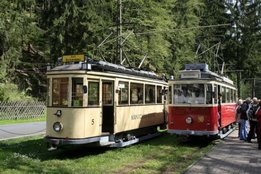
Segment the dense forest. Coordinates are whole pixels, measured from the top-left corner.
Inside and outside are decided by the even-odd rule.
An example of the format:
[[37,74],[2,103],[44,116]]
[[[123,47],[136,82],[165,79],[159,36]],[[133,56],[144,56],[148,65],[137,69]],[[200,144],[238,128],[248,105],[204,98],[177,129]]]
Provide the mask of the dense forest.
[[[234,80],[240,79],[243,94],[248,95],[247,91],[251,85],[251,79],[258,78],[261,74],[261,34],[261,0],[127,0],[37,0],[1,0],[0,7],[0,56],[1,60],[0,69],[0,101],[24,99],[29,96],[44,100],[46,93],[46,86],[45,71],[47,63],[54,64],[58,57],[67,54],[85,54],[93,59],[106,61],[132,67],[137,67],[145,56],[146,58],[142,68],[152,70],[160,74],[165,73],[177,77],[180,69],[187,63],[203,62],[209,64],[209,69],[220,73],[223,62],[225,66],[224,73]],[[122,61],[119,57],[118,47],[122,47]]]

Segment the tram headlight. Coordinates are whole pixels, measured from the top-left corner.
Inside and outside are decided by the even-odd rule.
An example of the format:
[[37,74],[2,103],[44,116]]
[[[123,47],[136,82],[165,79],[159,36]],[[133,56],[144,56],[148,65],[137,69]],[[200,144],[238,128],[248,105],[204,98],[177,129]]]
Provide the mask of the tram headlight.
[[59,132],[63,129],[63,125],[59,122],[55,122],[53,125],[53,129],[55,132]]
[[190,116],[186,118],[186,122],[187,124],[191,124],[192,122],[192,118]]

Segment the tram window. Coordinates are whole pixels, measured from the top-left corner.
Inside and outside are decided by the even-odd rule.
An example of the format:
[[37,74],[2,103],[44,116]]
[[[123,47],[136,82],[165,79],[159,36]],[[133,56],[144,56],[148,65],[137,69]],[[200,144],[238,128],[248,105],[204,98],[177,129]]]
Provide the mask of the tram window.
[[230,103],[230,89],[228,88],[226,88],[226,103]]
[[119,93],[118,98],[119,96],[118,100],[119,104],[128,104],[128,98],[129,86],[128,82],[119,82],[119,91],[118,95]]
[[105,104],[113,104],[113,86],[111,82],[103,82],[102,87],[102,103]]
[[52,90],[52,106],[68,106],[68,78],[54,78],[52,82],[53,82],[52,85],[53,89]]
[[222,103],[226,103],[226,89],[227,88],[223,87],[221,88],[222,102]]
[[151,85],[145,85],[145,103],[155,103],[155,86]]
[[83,78],[72,78],[72,106],[74,107],[78,107],[83,106]]
[[230,103],[230,89],[228,88],[226,88],[226,103]]
[[209,84],[207,86],[206,96],[207,94],[206,99],[206,103],[208,104],[212,104],[212,97],[213,99],[212,94],[213,96],[212,90],[212,86],[213,85]]
[[130,86],[130,103],[133,104],[139,104],[137,103],[143,104],[143,84],[131,83]]
[[204,88],[204,84],[184,84],[180,85],[174,85],[174,103],[177,104],[204,104],[205,102]]
[[234,91],[235,90],[231,89],[231,103],[235,102],[234,101]]
[[214,97],[213,95],[214,99],[214,103],[217,104],[218,104],[218,89],[216,85],[214,87],[214,95],[213,93]]
[[168,99],[169,97],[169,104],[172,104],[172,86],[169,86]]
[[161,86],[157,86],[157,103],[160,103],[158,104],[162,103],[162,87]]
[[99,82],[90,82],[89,80],[88,85],[88,105],[99,105]]
[[237,96],[236,91],[237,90],[233,90],[233,101],[235,104]]

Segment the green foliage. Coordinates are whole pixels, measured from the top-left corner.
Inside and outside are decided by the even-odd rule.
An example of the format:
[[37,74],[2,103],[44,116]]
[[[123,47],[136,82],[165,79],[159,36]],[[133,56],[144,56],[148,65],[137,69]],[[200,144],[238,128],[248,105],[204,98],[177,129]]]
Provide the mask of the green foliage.
[[[174,74],[177,78],[179,70],[187,63],[205,62],[209,64],[211,70],[220,70],[220,64],[225,62],[227,70],[245,70],[241,75],[245,78],[251,78],[260,76],[261,67],[260,16],[261,12],[260,0],[250,3],[236,1],[229,3],[225,0],[216,1],[210,0],[140,0],[122,1],[122,35],[117,38],[117,25],[119,21],[118,1],[100,0],[88,0],[84,1],[74,0],[61,0],[57,1],[45,0],[2,0],[0,6],[0,84],[15,83],[20,91],[25,91],[26,95],[37,96],[44,99],[46,90],[45,67],[46,63],[55,63],[57,58],[65,54],[86,54],[96,60],[104,60],[115,63],[120,63],[117,49],[120,39],[123,43],[123,57],[125,66],[137,67],[145,56],[146,58],[141,68],[148,69],[161,73]],[[210,48],[218,43],[222,43],[216,47]],[[110,37],[103,43],[108,36]],[[208,49],[210,50],[203,54]]]
[[229,40],[227,36],[227,32],[230,27],[230,20],[229,16],[226,12],[225,0],[217,1],[208,0],[204,0],[204,5],[205,3],[203,15],[201,19],[200,25],[202,26],[197,37],[197,44],[198,61],[207,63],[210,67],[209,68],[214,71],[218,71],[220,72],[222,63],[230,64],[230,60],[223,52],[226,46],[227,39]]
[[251,89],[252,86],[251,81],[245,81],[246,83],[241,82],[240,87],[241,85],[241,97],[243,100],[247,98],[247,97],[251,97],[252,95],[252,87]]
[[189,0],[177,0],[173,5],[171,11],[173,20],[175,21],[175,25],[172,26],[174,31],[171,36],[172,50],[172,56],[168,62],[166,69],[177,77],[178,75],[178,71],[183,68],[184,64],[189,63],[193,63],[197,62],[195,53],[196,53],[195,49],[196,43],[196,37],[199,31],[198,25],[199,26],[204,7],[203,1]]
[[34,100],[32,97],[27,96],[25,92],[21,92],[18,88],[17,85],[9,83],[6,84],[0,83],[0,101],[22,101],[29,100],[27,101]]
[[[32,94],[32,89],[39,88],[39,86],[38,79],[44,82],[43,78],[39,78],[39,68],[33,65],[36,63],[44,62],[42,53],[39,49],[42,46],[40,45],[42,30],[38,26],[37,21],[37,17],[33,11],[35,1],[33,0],[12,1],[2,0],[0,6],[0,36],[1,34],[0,45],[1,45],[0,52],[1,63],[0,64],[0,82],[7,86],[11,83],[15,82],[19,89],[26,92],[26,94]],[[9,96],[9,97],[3,99],[5,100],[9,98],[11,100],[17,98],[13,96]],[[35,75],[37,78],[37,82],[33,82],[33,78]],[[39,61],[39,57],[43,58]],[[35,96],[39,93],[34,93]],[[23,92],[20,94],[23,96]],[[23,64],[27,64],[26,66]]]
[[50,44],[50,51],[52,62],[55,62],[57,58],[65,54],[76,54],[92,52],[98,42],[101,42],[101,38],[105,38],[106,32],[112,24],[110,24],[111,19],[107,22],[108,17],[113,17],[110,13],[110,2],[102,1],[80,1],[74,0],[70,1],[62,0],[60,1],[50,1],[48,6],[42,14],[41,19],[42,22],[40,23],[42,27],[47,29],[46,37]]
[[229,32],[230,36],[230,41],[227,42],[226,55],[228,55],[230,60],[235,63],[235,69],[239,69],[244,70],[243,75],[244,78],[251,78],[256,77],[259,72],[260,74],[260,59],[261,61],[260,52],[260,33],[261,29],[260,22],[261,12],[260,0],[250,3],[246,1],[242,1],[241,3],[232,4],[228,4],[228,8],[231,13],[230,17],[233,25]]

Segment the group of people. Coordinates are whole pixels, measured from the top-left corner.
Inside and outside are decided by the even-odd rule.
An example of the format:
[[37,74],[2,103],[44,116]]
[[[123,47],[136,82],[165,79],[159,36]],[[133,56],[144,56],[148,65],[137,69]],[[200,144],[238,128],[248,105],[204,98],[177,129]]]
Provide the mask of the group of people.
[[[251,140],[257,137],[258,145],[258,149],[261,150],[261,104],[261,100],[258,100],[255,96],[253,99],[249,98],[248,98],[244,101],[240,99],[238,100],[236,112],[236,117],[239,127],[239,136],[240,140],[243,140],[248,142],[251,143]],[[248,130],[248,126],[249,124],[249,128]]]

